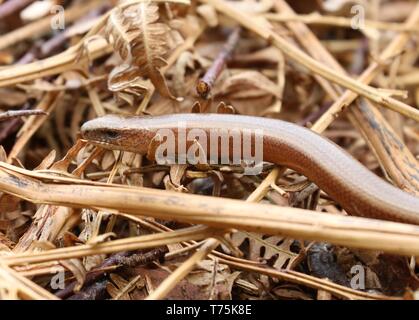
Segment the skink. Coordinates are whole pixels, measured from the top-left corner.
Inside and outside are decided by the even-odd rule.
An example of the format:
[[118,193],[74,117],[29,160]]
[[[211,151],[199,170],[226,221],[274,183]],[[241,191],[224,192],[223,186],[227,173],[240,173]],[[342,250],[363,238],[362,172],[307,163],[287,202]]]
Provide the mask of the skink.
[[210,135],[211,130],[216,129],[263,130],[263,160],[290,168],[302,174],[315,183],[343,207],[345,211],[352,215],[409,223],[419,225],[419,198],[400,190],[371,172],[340,147],[331,141],[303,127],[283,121],[258,117],[220,114],[175,114],[155,117],[143,116],[124,117],[115,115],[109,115],[86,122],[81,129],[82,136],[91,143],[106,148],[140,153],[146,156],[157,133],[162,128],[172,130],[178,140],[177,134],[180,123],[186,126],[186,132],[193,129],[202,129]]

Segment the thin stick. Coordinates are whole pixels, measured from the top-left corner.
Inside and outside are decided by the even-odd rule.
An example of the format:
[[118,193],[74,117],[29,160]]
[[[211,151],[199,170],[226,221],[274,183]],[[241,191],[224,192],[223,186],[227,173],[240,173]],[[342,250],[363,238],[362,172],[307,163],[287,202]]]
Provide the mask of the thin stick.
[[48,113],[42,110],[12,110],[2,113],[0,113],[0,121],[3,121],[8,120],[12,118],[16,118],[25,116],[40,115],[48,115]]
[[[329,25],[342,27],[349,28],[353,28],[352,18],[333,16],[324,16],[317,13],[302,15],[278,14],[272,14],[268,13],[263,15],[267,19],[272,21],[283,22],[296,22],[294,21],[302,22],[306,24]],[[407,26],[403,24],[397,23],[392,23],[379,21],[369,20],[368,19],[364,21],[365,26],[364,28],[360,27],[360,29],[371,29],[388,30],[402,32],[411,32],[415,33],[419,32],[419,28],[412,26]]]
[[209,69],[208,69],[203,78],[198,81],[196,88],[197,92],[203,99],[207,99],[214,84],[216,80],[219,76],[224,68],[228,60],[230,59],[233,52],[237,45],[238,41],[240,37],[241,28],[236,28],[229,36],[227,41],[225,45],[218,55]]

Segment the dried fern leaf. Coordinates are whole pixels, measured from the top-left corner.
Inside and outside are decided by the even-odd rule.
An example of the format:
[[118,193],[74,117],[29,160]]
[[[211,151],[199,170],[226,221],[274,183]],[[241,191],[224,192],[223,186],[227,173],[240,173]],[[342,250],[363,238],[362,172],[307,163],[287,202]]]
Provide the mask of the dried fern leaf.
[[[130,71],[132,77],[144,77],[149,78],[157,90],[161,95],[166,97],[175,98],[170,92],[165,79],[160,69],[168,64],[164,59],[168,52],[169,48],[168,34],[171,30],[167,24],[158,22],[159,18],[158,6],[155,4],[141,3],[123,10],[115,10],[110,16],[105,31],[107,38],[112,41],[114,47],[126,64],[130,64],[132,68]],[[139,72],[134,74],[132,71]]]
[[114,68],[110,73],[108,79],[108,89],[115,93],[117,98],[125,101],[132,106],[136,102],[135,97],[139,96],[147,91],[148,89],[147,85],[144,82],[139,75],[139,71],[137,67],[133,67],[127,64],[123,64]]
[[113,46],[117,49],[119,54],[123,60],[131,59],[131,44],[132,38],[131,40],[128,34],[129,26],[123,18],[124,14],[123,10],[117,9],[109,16],[107,25],[105,30],[105,34],[112,37],[113,42]]

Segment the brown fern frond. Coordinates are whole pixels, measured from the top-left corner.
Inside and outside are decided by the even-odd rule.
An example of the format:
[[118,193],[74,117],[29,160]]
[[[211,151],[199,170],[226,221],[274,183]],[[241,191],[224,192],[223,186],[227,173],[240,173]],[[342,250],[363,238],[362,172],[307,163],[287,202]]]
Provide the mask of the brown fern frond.
[[164,77],[160,69],[167,64],[164,58],[167,54],[169,49],[168,35],[171,30],[167,24],[159,22],[159,13],[157,4],[141,3],[123,10],[115,10],[109,18],[105,32],[108,39],[112,41],[114,47],[126,64],[129,64],[139,72],[134,76],[137,76],[149,78],[159,93],[164,96],[174,98],[168,88]]
[[130,44],[131,40],[128,34],[129,25],[125,22],[123,18],[124,12],[119,8],[112,12],[108,19],[108,22],[106,26],[105,33],[107,35],[108,39],[112,39],[113,43],[113,47],[116,49],[123,60],[127,60],[131,57],[131,53]]
[[148,90],[147,86],[142,82],[144,82],[139,75],[140,73],[137,67],[132,66],[125,63],[115,67],[110,73],[108,79],[108,89],[115,93],[116,98],[126,101],[128,104],[133,105],[135,102],[137,97],[144,93]]

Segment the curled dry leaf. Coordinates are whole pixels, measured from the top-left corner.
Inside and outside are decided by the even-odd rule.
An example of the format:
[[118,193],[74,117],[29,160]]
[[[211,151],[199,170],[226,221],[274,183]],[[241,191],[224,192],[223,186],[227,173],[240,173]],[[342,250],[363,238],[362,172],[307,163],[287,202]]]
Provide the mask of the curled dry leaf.
[[174,191],[179,192],[188,192],[188,188],[187,190],[183,185],[178,185],[172,182],[169,176],[165,176],[163,180],[165,187],[166,190]]
[[185,73],[186,75],[187,68],[192,69],[194,68],[194,56],[191,52],[187,51],[181,54],[178,59],[175,65],[175,69],[173,73],[173,87],[176,94],[180,96],[185,96],[188,90],[186,80]]
[[77,281],[77,284],[75,288],[75,291],[79,291],[83,285],[86,277],[86,270],[82,262],[78,259],[70,259],[68,260],[61,260],[60,263],[63,266],[67,269],[70,270],[75,277]]
[[236,112],[233,106],[229,105],[227,105],[223,102],[220,102],[217,107],[217,113],[222,114],[235,114]]
[[147,91],[147,87],[144,82],[138,74],[138,69],[128,64],[125,63],[115,67],[110,73],[108,80],[108,89],[115,93],[118,98],[123,100],[132,105],[133,105],[135,97],[141,95]]
[[95,236],[91,238],[87,241],[88,244],[93,245],[94,245],[105,242],[106,241],[109,239],[116,237],[116,234],[112,232],[108,232],[110,233],[106,233]]
[[187,164],[179,165],[175,164],[170,167],[170,179],[173,184],[178,187],[181,187],[181,181],[183,177],[188,166]]
[[105,36],[110,40],[124,62],[121,66],[116,67],[109,77],[109,89],[117,92],[122,90],[134,95],[145,91],[147,89],[141,84],[140,77],[145,77],[149,78],[157,90],[162,96],[174,98],[169,89],[165,79],[160,69],[168,64],[165,59],[169,49],[169,41],[168,36],[171,29],[167,24],[159,21],[159,9],[156,4],[144,3],[137,4],[124,9],[118,9],[114,10],[108,19],[105,31]]

